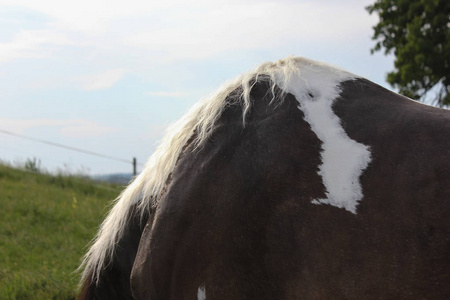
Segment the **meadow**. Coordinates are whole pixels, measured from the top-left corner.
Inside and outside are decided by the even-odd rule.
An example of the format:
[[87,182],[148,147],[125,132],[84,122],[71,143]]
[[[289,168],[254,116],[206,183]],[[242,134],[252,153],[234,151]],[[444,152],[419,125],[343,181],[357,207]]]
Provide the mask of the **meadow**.
[[14,168],[0,164],[0,299],[75,299],[79,275],[75,272],[85,251],[88,244],[95,234],[110,206],[111,200],[117,197],[123,187],[93,181],[77,176],[70,176],[42,174]]

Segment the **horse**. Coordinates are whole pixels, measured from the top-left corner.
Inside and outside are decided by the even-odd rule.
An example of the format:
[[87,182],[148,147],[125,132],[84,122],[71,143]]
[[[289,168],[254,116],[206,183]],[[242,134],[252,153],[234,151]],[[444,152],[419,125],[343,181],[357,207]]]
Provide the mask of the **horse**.
[[289,57],[279,61],[265,63],[225,84],[213,95],[202,100],[170,128],[143,170],[117,198],[80,266],[83,271],[79,299],[264,299],[450,299],[450,111],[425,105],[388,90],[366,79],[331,65],[299,57]]

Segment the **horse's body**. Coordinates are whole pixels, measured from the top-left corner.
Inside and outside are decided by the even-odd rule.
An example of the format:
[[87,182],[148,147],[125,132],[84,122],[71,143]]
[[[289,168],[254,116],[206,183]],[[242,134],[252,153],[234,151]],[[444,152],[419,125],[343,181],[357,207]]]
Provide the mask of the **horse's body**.
[[110,299],[264,299],[450,299],[450,112],[417,103],[349,73],[310,60],[290,58],[273,64],[266,64],[230,83],[214,97],[201,103],[173,128],[142,173],[125,191],[104,223],[97,239],[86,258],[82,297]]

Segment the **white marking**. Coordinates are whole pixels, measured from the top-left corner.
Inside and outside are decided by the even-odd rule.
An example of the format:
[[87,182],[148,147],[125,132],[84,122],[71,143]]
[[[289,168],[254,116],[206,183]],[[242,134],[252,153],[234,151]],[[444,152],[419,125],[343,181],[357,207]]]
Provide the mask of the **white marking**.
[[312,200],[313,204],[327,204],[345,209],[355,214],[358,203],[363,197],[362,188],[359,181],[360,176],[371,160],[371,154],[368,147],[349,138],[342,127],[339,118],[333,113],[332,106],[334,101],[340,94],[339,83],[356,77],[352,74],[337,70],[332,71],[319,65],[303,65],[299,72],[290,76],[287,80],[281,78],[284,90],[294,95],[300,104],[299,108],[304,112],[306,121],[310,124],[311,128],[323,143],[321,152],[322,162],[319,173],[326,188],[326,198]]
[[206,300],[206,293],[205,288],[204,286],[200,286],[198,289],[197,295],[197,299],[200,300]]

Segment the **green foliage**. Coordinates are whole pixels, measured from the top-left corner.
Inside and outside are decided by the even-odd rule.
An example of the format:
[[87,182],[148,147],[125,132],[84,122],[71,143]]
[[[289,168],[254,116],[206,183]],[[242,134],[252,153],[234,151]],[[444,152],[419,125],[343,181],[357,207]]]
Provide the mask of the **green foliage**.
[[105,206],[120,193],[120,187],[97,183],[86,179],[73,176],[54,176],[32,173],[0,165],[0,299],[74,299],[79,276],[74,271],[78,266],[81,258],[86,250],[86,246],[93,237],[107,210]]
[[41,170],[40,165],[41,164],[40,160],[39,160],[35,158],[31,159],[27,159],[27,160],[24,165],[24,168],[29,171],[36,173],[40,173]]
[[[371,52],[380,51],[383,47],[385,54],[393,53],[396,57],[394,71],[387,74],[387,80],[394,88],[398,88],[400,93],[415,99],[434,98],[433,103],[440,106],[450,105],[450,1],[446,0],[378,0],[366,8],[370,14],[376,12],[379,16],[379,22],[374,28],[373,39],[378,41]],[[429,92],[437,94],[429,96]]]

